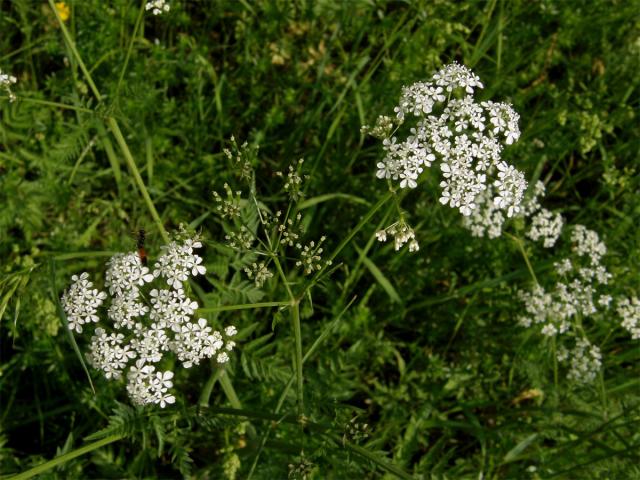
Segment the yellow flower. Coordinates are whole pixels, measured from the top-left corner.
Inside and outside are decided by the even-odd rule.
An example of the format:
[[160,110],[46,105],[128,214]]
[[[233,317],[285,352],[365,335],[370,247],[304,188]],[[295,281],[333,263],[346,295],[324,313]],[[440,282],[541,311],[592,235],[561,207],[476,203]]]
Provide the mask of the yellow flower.
[[59,15],[63,22],[68,20],[70,16],[70,9],[68,5],[64,2],[56,2],[55,5],[57,11]]

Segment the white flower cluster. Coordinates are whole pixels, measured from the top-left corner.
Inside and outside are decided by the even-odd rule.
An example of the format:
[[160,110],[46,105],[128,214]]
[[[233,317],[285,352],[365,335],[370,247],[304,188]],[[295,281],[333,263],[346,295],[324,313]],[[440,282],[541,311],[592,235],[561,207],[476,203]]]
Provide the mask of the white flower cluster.
[[273,273],[269,271],[267,267],[264,262],[258,262],[260,263],[253,262],[250,266],[244,267],[244,271],[247,275],[248,278],[254,280],[254,283],[257,288],[261,288],[266,281],[273,277]]
[[570,351],[563,347],[558,350],[557,357],[558,361],[563,362],[570,360],[570,365],[567,379],[581,383],[590,383],[595,379],[602,366],[602,357],[600,349],[592,344],[585,338],[577,338],[575,347]]
[[544,248],[550,248],[554,246],[562,231],[564,224],[563,216],[556,212],[554,213],[542,207],[531,219],[531,226],[526,235],[531,239],[535,241],[542,240]]
[[617,314],[622,318],[621,326],[631,334],[631,338],[635,340],[640,339],[640,300],[635,296],[632,297],[619,299],[617,303]]
[[107,297],[106,293],[93,288],[93,283],[88,280],[88,273],[85,272],[80,275],[72,275],[72,281],[74,282],[61,298],[61,303],[67,317],[69,328],[80,334],[83,330],[82,325],[92,322],[98,322],[99,318],[97,314],[97,311]]
[[[203,244],[195,238],[180,242],[173,241],[163,248],[163,252],[151,272],[144,266],[136,253],[117,254],[108,261],[105,282],[112,299],[106,314],[116,332],[108,333],[103,327],[96,328],[91,341],[88,359],[91,365],[103,371],[107,379],[120,379],[128,366],[127,391],[135,404],[158,404],[163,407],[176,401],[171,391],[174,372],[158,370],[158,363],[162,361],[166,352],[173,352],[186,369],[206,358],[216,358],[218,363],[226,363],[236,343],[229,340],[236,332],[235,327],[226,327],[224,335],[208,326],[205,319],[193,319],[199,304],[187,296],[183,284],[189,277],[206,273],[202,258],[193,252]],[[63,295],[61,302],[69,322],[69,328],[81,333],[83,323],[98,322],[98,309],[107,297],[106,293],[93,289],[87,273],[72,276],[74,283]],[[144,296],[142,287],[162,278],[170,288],[153,288]]]
[[[555,264],[557,276],[562,277],[549,292],[541,286],[536,284],[531,291],[520,291],[518,295],[524,304],[526,315],[519,317],[519,322],[522,326],[529,327],[534,324],[541,325],[541,334],[551,337],[567,332],[571,325],[570,320],[577,315],[584,317],[590,316],[598,312],[598,308],[607,309],[612,298],[608,295],[598,293],[599,286],[608,284],[611,275],[600,262],[601,256],[597,257],[593,256],[594,248],[603,256],[607,249],[599,239],[597,233],[587,229],[581,225],[576,225],[572,232],[572,239],[577,242],[572,247],[578,258],[573,259],[565,258]],[[588,263],[581,260],[584,255],[589,255]]]
[[411,253],[419,251],[419,245],[415,237],[415,231],[403,220],[401,220],[384,229],[379,231],[375,234],[378,241],[383,242],[387,241],[388,236],[391,236],[394,240],[394,247],[396,251],[400,250],[407,242],[409,250]]
[[166,246],[162,247],[164,251],[154,266],[153,277],[161,277],[165,278],[168,285],[179,290],[182,286],[182,282],[186,281],[190,275],[196,276],[206,273],[206,268],[202,265],[202,258],[192,251],[196,248],[202,248],[201,242],[189,239],[180,245],[175,241]]
[[16,77],[5,73],[0,69],[0,87],[4,89],[7,93],[10,102],[16,101],[16,97],[11,88],[12,85],[17,83]]
[[241,191],[233,192],[230,186],[226,183],[223,185],[227,198],[223,199],[219,193],[215,191],[212,192],[217,205],[216,209],[222,218],[239,218],[241,209],[240,205],[241,199]]
[[476,207],[475,198],[491,184],[496,190],[492,200],[496,206],[510,217],[518,213],[526,185],[524,174],[501,159],[502,143],[509,145],[518,140],[520,133],[518,125],[519,115],[507,104],[488,101],[476,103],[473,98],[474,88],[484,88],[478,77],[465,66],[454,63],[446,66],[434,75],[430,82],[419,82],[403,89],[399,104],[395,109],[398,122],[402,123],[409,114],[419,119],[404,141],[399,141],[397,137],[385,138],[382,143],[387,156],[377,164],[377,177],[399,181],[401,188],[415,188],[420,174],[439,158],[442,175],[440,203],[458,209],[464,216],[470,215]]
[[[540,331],[544,336],[553,337],[564,334],[571,336],[580,335],[573,350],[568,351],[561,345],[558,355],[559,361],[564,361],[571,357],[568,378],[581,382],[588,382],[594,379],[601,366],[601,355],[599,349],[582,336],[580,328],[574,326],[575,319],[579,318],[581,322],[601,311],[609,309],[612,299],[611,295],[601,291],[603,286],[608,284],[611,276],[601,261],[606,252],[606,247],[596,232],[588,229],[582,225],[576,225],[571,230],[572,255],[554,263],[555,272],[558,279],[550,291],[537,284],[529,291],[519,291],[518,295],[523,303],[526,314],[519,317],[519,323],[526,328],[535,325],[540,326]],[[619,308],[618,313],[624,317]]]
[[[533,241],[541,241],[545,248],[553,247],[563,231],[564,219],[560,214],[541,207],[540,200],[545,194],[545,188],[543,182],[537,181],[530,195],[523,200],[522,207],[516,217],[521,218],[530,218],[530,226],[525,235]],[[501,236],[506,219],[500,208],[493,200],[494,195],[492,186],[488,186],[486,190],[479,194],[475,201],[477,207],[470,215],[462,219],[463,226],[469,230],[473,236],[480,237],[497,238]]]
[[170,7],[169,3],[165,0],[154,0],[146,2],[145,8],[147,11],[151,10],[154,15],[159,15],[170,11]]

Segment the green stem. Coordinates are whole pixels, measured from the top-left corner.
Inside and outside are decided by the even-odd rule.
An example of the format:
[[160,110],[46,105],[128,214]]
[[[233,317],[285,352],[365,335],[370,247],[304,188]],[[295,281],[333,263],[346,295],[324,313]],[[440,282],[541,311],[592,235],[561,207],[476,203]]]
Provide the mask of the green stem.
[[507,232],[504,233],[511,238],[517,244],[522,255],[524,259],[528,269],[535,283],[539,285],[537,278],[524,248],[524,246],[520,238]]
[[297,302],[291,304],[291,318],[295,341],[295,351],[294,360],[296,376],[296,387],[298,410],[298,414],[302,415],[304,411],[303,390],[303,367],[302,348],[301,329],[299,307],[299,302]]
[[249,309],[259,308],[278,307],[288,306],[292,303],[289,301],[275,301],[271,302],[264,302],[248,304],[242,304],[230,305],[211,307],[206,307],[198,309],[198,313],[211,313],[227,311],[231,311]]
[[122,439],[123,435],[115,434],[117,435],[112,435],[63,455],[61,455],[49,461],[9,478],[8,480],[23,480],[31,478],[55,467],[63,464],[75,458],[83,455],[104,446]]
[[335,442],[340,443],[348,450],[368,460],[377,465],[384,470],[402,479],[413,480],[414,477],[397,466],[381,458],[377,455],[364,448],[340,439],[337,435],[331,434],[327,434],[328,437],[332,438]]
[[164,241],[168,243],[170,239],[168,234],[150,196],[126,142],[117,122],[114,117],[108,117],[107,123],[123,153],[124,158],[134,178],[134,180],[144,200],[151,215],[159,230]]
[[102,102],[102,97],[88,70],[83,61],[76,48],[75,43],[72,39],[67,29],[56,8],[53,0],[48,0],[50,6],[55,15],[68,46],[79,65],[94,95],[99,102]]
[[[136,184],[141,193],[146,204],[165,242],[169,242],[169,237],[163,225],[159,215],[152,201],[131,153],[116,120],[112,117],[108,117],[107,122],[119,145],[123,153],[126,162],[134,178]],[[102,97],[97,87],[83,61],[64,23],[60,17],[53,0],[49,0],[49,4],[53,11],[57,19],[66,42],[82,71],[94,95],[99,102],[102,102]]]
[[209,407],[209,402],[215,382],[218,381],[224,370],[220,368],[215,368],[215,369],[205,385],[201,393],[198,404],[201,407]]
[[21,102],[36,104],[53,107],[65,109],[72,110],[80,112],[94,114],[94,111],[90,109],[57,102],[23,97],[20,96],[16,99]]
[[224,369],[220,369],[221,373],[219,376],[219,382],[222,387],[224,392],[232,406],[237,409],[241,409],[242,407],[241,403],[227,373]]
[[302,288],[300,293],[297,298],[302,298],[309,288],[310,288],[317,282],[328,266],[350,242],[353,238],[364,226],[368,224],[371,218],[394,194],[393,192],[388,192],[374,204],[359,222],[340,243],[327,259],[327,262],[323,268],[315,274],[311,280]]
[[126,72],[137,33],[144,15],[145,7],[145,2],[142,2],[140,9],[129,44],[126,55],[124,64],[121,71],[114,95],[114,98],[118,99],[117,98]]
[[287,278],[277,257],[277,254],[274,253],[272,257],[279,275],[284,283],[290,297],[291,315],[291,320],[295,343],[294,364],[296,379],[296,386],[298,414],[302,415],[304,410],[303,391],[302,349],[301,328],[299,309],[299,300],[295,298],[293,293],[288,284]]
[[290,303],[295,302],[295,297],[289,285],[288,281],[281,264],[277,256],[277,252],[272,252],[272,258],[273,260],[279,275],[281,278],[284,284],[291,301]]

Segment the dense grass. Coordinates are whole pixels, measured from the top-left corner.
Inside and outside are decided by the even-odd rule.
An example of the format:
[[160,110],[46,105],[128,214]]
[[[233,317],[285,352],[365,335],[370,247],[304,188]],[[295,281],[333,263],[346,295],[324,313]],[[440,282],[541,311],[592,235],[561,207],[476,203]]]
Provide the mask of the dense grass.
[[[422,246],[415,254],[375,242],[374,232],[393,221],[394,205],[380,203],[388,189],[373,173],[382,153],[379,142],[360,133],[360,126],[392,112],[402,86],[428,77],[442,65],[456,59],[474,69],[486,85],[482,97],[510,101],[521,116],[522,139],[504,152],[510,162],[547,186],[546,206],[600,233],[609,249],[605,262],[614,276],[611,295],[639,295],[640,207],[638,106],[640,42],[637,2],[603,0],[454,2],[173,1],[169,15],[145,17],[133,38],[140,2],[87,0],[70,2],[69,34],[101,97],[99,101],[47,2],[0,0],[0,69],[18,76],[16,103],[0,96],[0,257],[0,396],[0,473],[18,473],[67,453],[43,478],[305,478],[493,478],[640,479],[640,379],[638,342],[621,329],[614,310],[587,325],[590,340],[603,350],[603,372],[592,385],[567,382],[562,365],[557,373],[550,342],[515,323],[522,308],[514,293],[532,282],[519,248],[511,239],[478,240],[461,227],[459,213],[439,205],[435,178],[401,199]],[[166,409],[131,407],[123,385],[90,370],[94,393],[59,315],[58,300],[72,273],[87,271],[100,275],[110,254],[135,249],[135,230],[147,229],[149,257],[157,256],[165,234],[182,224],[203,233],[208,279],[193,285],[212,325],[236,324],[243,337],[222,379],[208,365],[176,370],[177,405]],[[226,183],[243,188],[224,152],[232,136],[260,148],[249,155],[259,199],[271,208],[287,208],[279,172],[303,157],[305,180],[301,209],[309,240],[326,234],[326,252],[340,248],[331,275],[321,277],[299,304],[304,369],[299,368],[288,309],[269,307],[213,312],[218,306],[289,300],[284,282],[277,277],[258,290],[247,281],[241,268],[253,259],[223,246],[228,225],[215,215],[212,192]],[[563,252],[527,245],[527,254],[541,279]],[[284,258],[287,281],[297,293],[308,281]],[[294,372],[303,374],[304,398],[302,406]],[[76,337],[82,351],[90,335]],[[100,441],[89,453],[76,449]]]

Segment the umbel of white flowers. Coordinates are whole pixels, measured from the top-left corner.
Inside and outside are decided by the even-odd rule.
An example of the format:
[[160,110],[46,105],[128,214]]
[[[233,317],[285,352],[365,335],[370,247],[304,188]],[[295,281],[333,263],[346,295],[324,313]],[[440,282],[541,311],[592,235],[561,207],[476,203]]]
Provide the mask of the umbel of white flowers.
[[442,190],[439,201],[443,204],[458,209],[464,216],[469,216],[476,207],[476,197],[490,185],[494,187],[493,203],[510,217],[518,213],[527,184],[522,173],[501,159],[502,144],[511,145],[519,139],[518,115],[509,104],[486,101],[476,103],[473,96],[475,88],[484,88],[479,77],[463,65],[452,63],[442,68],[428,82],[418,82],[403,88],[399,103],[395,108],[397,125],[403,124],[409,118],[416,119],[409,129],[409,133],[403,140],[392,134],[393,120],[388,117],[380,117],[375,128],[370,130],[372,134],[382,138],[386,155],[383,160],[377,163],[377,178],[399,181],[400,188],[416,188],[419,175],[434,163],[439,161],[441,176],[440,186]]
[[17,77],[4,73],[0,68],[0,88],[4,89],[7,93],[10,102],[16,101],[16,97],[11,89],[11,85],[17,84]]
[[[219,364],[226,363],[235,345],[229,338],[236,334],[236,327],[227,326],[223,333],[213,330],[202,317],[195,322],[193,317],[199,304],[187,296],[183,285],[190,277],[206,273],[200,256],[194,253],[194,249],[201,248],[201,242],[196,239],[188,239],[180,243],[174,241],[165,246],[152,271],[142,263],[137,253],[117,254],[108,261],[105,281],[110,297],[106,324],[95,329],[87,358],[92,366],[103,371],[107,379],[121,379],[126,369],[127,390],[133,402],[140,405],[158,404],[162,407],[175,402],[175,397],[170,391],[174,374],[172,370],[162,370],[160,366],[167,353],[172,352],[186,369],[206,358],[215,358]],[[61,301],[71,330],[81,334],[84,325],[100,321],[99,309],[108,298],[107,293],[94,288],[88,273],[72,276],[73,283],[63,295]],[[160,283],[151,289],[153,283]]]
[[169,3],[165,0],[154,0],[146,2],[145,8],[148,12],[150,9],[155,16],[159,15],[170,11],[170,7]]

